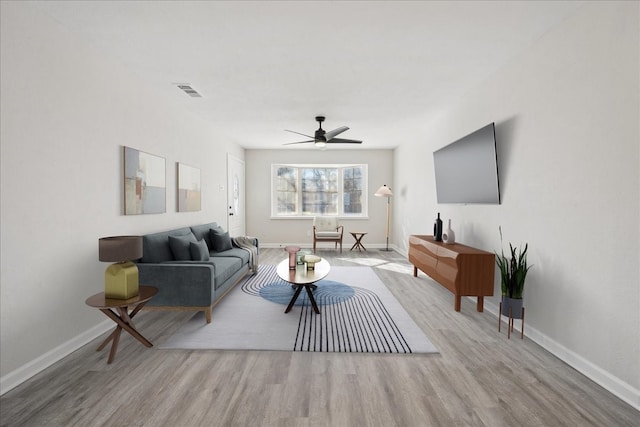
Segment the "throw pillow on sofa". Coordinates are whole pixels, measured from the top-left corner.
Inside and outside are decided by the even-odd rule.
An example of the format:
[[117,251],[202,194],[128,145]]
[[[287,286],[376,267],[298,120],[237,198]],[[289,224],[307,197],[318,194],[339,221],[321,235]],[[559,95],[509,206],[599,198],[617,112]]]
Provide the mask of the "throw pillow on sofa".
[[207,261],[210,259],[209,254],[209,250],[207,245],[204,239],[195,243],[191,242],[189,244],[191,259],[195,261]]
[[213,227],[210,231],[210,238],[213,245],[213,249],[217,252],[221,252],[227,250],[232,249],[232,244],[230,236],[228,232],[224,232],[221,228],[213,229]]
[[181,236],[168,236],[169,244],[175,260],[186,261],[191,260],[190,243],[197,243],[197,240],[192,233],[187,235]]

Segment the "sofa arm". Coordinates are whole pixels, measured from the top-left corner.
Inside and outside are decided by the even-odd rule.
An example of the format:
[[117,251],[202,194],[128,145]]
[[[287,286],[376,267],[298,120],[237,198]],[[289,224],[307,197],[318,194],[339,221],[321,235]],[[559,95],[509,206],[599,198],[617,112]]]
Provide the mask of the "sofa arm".
[[158,288],[158,294],[146,304],[152,306],[197,307],[204,307],[211,306],[215,299],[215,269],[213,265],[209,264],[185,263],[138,263],[139,277],[139,283]]

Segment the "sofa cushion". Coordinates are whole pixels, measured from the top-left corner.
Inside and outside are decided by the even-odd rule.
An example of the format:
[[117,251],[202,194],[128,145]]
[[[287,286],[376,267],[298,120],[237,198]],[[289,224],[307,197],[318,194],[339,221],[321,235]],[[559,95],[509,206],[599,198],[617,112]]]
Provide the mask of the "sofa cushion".
[[195,225],[190,227],[192,232],[195,236],[198,241],[204,240],[209,248],[213,247],[210,237],[210,229],[215,229],[219,228],[216,222],[206,223],[208,224]]
[[163,232],[148,234],[143,236],[143,256],[140,261],[144,263],[157,263],[175,260],[173,254],[169,245],[168,236],[183,236],[191,233],[191,229],[187,227]]
[[233,248],[230,237],[228,232],[221,231],[221,229],[212,228],[210,231],[210,236],[213,250],[219,252],[225,251]]
[[208,262],[215,266],[215,271],[214,275],[215,279],[215,288],[217,289],[223,285],[230,278],[235,274],[242,268],[242,262],[239,258],[233,257],[211,257]]
[[169,245],[173,254],[175,260],[191,260],[190,243],[198,243],[195,237],[190,230],[189,234],[182,236],[168,236]]
[[315,235],[317,239],[328,238],[337,238],[341,237],[341,233],[340,232],[330,231],[316,231]]
[[243,265],[249,263],[249,259],[250,255],[248,251],[244,249],[233,247],[234,248],[224,251],[220,252],[210,251],[210,258],[225,257],[234,257],[240,259]]
[[189,244],[191,260],[198,261],[209,261],[209,250],[205,240],[201,240],[195,243],[191,241]]

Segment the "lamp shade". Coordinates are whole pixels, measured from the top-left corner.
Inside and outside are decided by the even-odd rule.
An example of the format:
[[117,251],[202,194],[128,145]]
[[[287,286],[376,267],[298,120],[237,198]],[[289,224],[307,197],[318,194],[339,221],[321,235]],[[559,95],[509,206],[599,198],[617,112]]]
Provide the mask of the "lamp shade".
[[374,194],[375,196],[382,197],[389,197],[393,196],[393,194],[389,187],[385,186],[387,185],[382,185]]
[[106,262],[118,262],[134,260],[141,258],[143,254],[142,236],[115,236],[113,237],[105,237],[99,239],[99,261]]

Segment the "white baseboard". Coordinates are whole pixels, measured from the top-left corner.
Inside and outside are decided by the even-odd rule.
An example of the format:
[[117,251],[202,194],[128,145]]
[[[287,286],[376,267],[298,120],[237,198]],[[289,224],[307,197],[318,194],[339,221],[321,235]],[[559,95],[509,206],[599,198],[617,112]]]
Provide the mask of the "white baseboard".
[[[312,249],[312,243],[307,242],[301,243],[266,243],[260,242],[260,248],[283,248],[287,246],[299,246],[300,248],[309,250]],[[366,243],[365,246],[367,249],[371,249],[378,250],[386,248],[386,243],[376,244],[372,244]],[[333,244],[328,244],[317,244],[317,249],[334,249]],[[349,243],[343,242],[343,250],[348,252],[354,242]],[[389,247],[390,251],[394,251],[399,253],[396,246],[390,244]]]
[[[542,333],[538,330],[529,326],[525,321],[525,336],[547,350],[555,356],[569,365],[622,400],[635,408],[640,411],[640,391],[606,371]],[[499,307],[485,299],[484,306],[484,310],[498,318],[499,311]],[[517,327],[522,325],[517,319],[514,323],[514,331],[517,329],[517,333],[512,334],[512,339],[520,339],[520,334],[521,330]],[[476,297],[468,297],[475,305]],[[505,328],[507,321],[504,319]]]
[[0,396],[11,390],[70,354],[106,332],[114,328],[114,324],[111,320],[107,319],[106,320],[57,347],[4,376],[0,377]]

